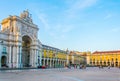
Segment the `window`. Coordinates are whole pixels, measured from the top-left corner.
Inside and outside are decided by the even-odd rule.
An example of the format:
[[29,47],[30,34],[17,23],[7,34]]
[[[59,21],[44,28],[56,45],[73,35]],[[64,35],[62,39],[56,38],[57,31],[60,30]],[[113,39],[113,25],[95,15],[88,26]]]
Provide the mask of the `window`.
[[3,47],[3,52],[6,52],[6,47]]
[[7,54],[6,47],[3,47],[3,52],[1,53],[6,54]]

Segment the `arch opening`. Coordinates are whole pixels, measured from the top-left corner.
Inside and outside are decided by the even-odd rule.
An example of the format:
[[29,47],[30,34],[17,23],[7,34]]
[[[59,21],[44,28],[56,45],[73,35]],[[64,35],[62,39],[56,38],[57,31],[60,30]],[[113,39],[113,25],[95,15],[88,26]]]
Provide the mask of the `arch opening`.
[[30,49],[32,41],[30,37],[26,35],[27,36],[23,36],[22,39],[22,61],[23,67],[30,67],[31,66],[30,63]]
[[2,56],[1,59],[1,67],[7,67],[7,63],[6,65],[7,61],[7,57],[6,56]]

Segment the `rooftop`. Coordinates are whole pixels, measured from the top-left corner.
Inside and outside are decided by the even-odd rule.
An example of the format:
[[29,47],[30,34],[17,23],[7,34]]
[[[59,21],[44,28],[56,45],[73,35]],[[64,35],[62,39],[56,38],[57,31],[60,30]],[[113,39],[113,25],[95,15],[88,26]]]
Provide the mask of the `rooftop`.
[[110,53],[108,54],[115,53],[120,53],[120,50],[116,50],[112,51],[96,51],[91,54],[107,54]]

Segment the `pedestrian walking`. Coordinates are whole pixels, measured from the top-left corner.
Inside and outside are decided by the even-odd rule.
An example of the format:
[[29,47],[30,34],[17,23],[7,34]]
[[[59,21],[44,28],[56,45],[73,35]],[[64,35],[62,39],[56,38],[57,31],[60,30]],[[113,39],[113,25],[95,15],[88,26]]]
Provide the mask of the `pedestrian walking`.
[[110,65],[109,64],[108,69],[110,69]]

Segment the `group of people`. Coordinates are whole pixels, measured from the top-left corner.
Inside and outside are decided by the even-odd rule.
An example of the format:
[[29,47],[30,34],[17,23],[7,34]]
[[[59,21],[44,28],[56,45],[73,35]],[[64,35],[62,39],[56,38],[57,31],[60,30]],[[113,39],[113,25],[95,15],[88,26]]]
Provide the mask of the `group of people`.
[[[100,68],[98,69],[103,69],[103,66],[101,65],[97,66]],[[108,65],[107,68],[109,69],[113,66]],[[120,64],[118,68],[120,69]]]
[[78,65],[74,64],[74,65],[65,66],[70,69],[72,68],[77,69],[86,69],[86,65],[82,64]]
[[79,67],[79,69],[86,69],[86,65],[81,64]]

